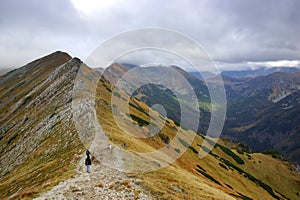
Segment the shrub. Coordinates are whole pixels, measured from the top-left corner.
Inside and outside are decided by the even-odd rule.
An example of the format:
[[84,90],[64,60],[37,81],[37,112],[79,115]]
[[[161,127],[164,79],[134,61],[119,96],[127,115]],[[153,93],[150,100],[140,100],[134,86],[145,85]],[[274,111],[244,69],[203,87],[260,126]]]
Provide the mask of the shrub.
[[267,150],[261,153],[268,155],[270,155],[274,158],[277,158],[282,159],[282,157],[279,151],[272,149],[271,150]]
[[242,155],[244,154],[244,151],[240,149],[237,149],[237,152]]
[[239,164],[244,164],[244,161],[238,156],[228,148],[218,144],[217,146],[225,153],[230,156]]
[[194,147],[190,146],[189,147],[189,148],[193,153],[198,154],[198,152]]
[[173,149],[178,153],[182,152],[179,150],[181,149],[176,148]]
[[140,119],[142,118],[135,116],[137,115],[130,114],[130,118],[131,116],[132,120],[136,121],[139,125],[139,126],[143,126],[151,124],[149,122],[143,119]]
[[220,166],[225,169],[228,170],[228,169],[223,163],[219,163]]
[[29,94],[29,96],[26,96],[22,101],[22,105],[24,105],[32,98]]
[[113,95],[119,98],[122,96],[117,92],[115,91],[114,90]]
[[9,145],[18,135],[19,134],[14,134],[12,137],[11,136],[7,142],[7,145]]
[[106,89],[107,91],[112,92],[112,90],[108,87],[106,87]]
[[246,144],[242,142],[241,142],[238,144],[242,151],[248,153],[252,153],[252,151],[247,144]]
[[201,149],[207,153],[209,153],[210,155],[211,151],[211,150],[205,146],[201,146]]
[[203,175],[205,177],[209,179],[219,185],[220,185],[222,184],[210,175],[205,172],[198,169],[195,170],[197,171]]
[[229,161],[223,158],[219,159],[228,166],[233,168],[239,172],[240,174],[244,174],[244,177],[248,178],[248,179],[257,184],[265,190],[273,197],[276,199],[280,199],[273,191],[273,189],[268,185],[264,183],[260,180],[256,178],[250,174],[244,171]]
[[170,138],[167,136],[161,133],[160,132],[159,136],[162,141],[167,144],[171,143],[170,142]]
[[189,144],[185,142],[185,141],[180,138],[178,138],[178,140],[184,147],[188,148],[189,146]]
[[178,141],[185,147],[190,149],[193,153],[198,154],[198,152],[195,148],[191,146],[186,142],[180,138],[178,138]]
[[129,105],[132,107],[133,107],[139,111],[143,113],[147,116],[149,116],[149,115],[145,110],[138,106],[137,106],[134,104],[130,102],[129,101]]

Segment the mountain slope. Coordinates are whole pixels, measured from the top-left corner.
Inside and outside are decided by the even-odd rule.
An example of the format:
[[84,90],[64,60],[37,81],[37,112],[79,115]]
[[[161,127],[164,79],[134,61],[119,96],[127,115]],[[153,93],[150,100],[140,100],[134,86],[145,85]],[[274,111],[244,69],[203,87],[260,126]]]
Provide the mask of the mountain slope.
[[226,90],[228,101],[228,112],[223,133],[228,137],[231,137],[239,141],[243,141],[250,145],[255,151],[262,151],[272,149],[279,150],[284,156],[284,158],[294,161],[300,162],[298,155],[299,149],[298,144],[295,144],[294,139],[298,138],[299,135],[297,130],[299,130],[298,123],[300,117],[298,114],[298,100],[300,84],[299,76],[295,74],[279,72],[275,72],[275,73],[265,76],[242,80],[238,79],[225,79]]
[[[297,199],[297,192],[299,188],[299,174],[293,169],[289,163],[273,158],[270,156],[257,153],[253,154],[248,152],[242,145],[235,144],[225,139],[220,139],[209,155],[202,159],[198,158],[199,147],[203,140],[203,136],[196,135],[193,143],[188,148],[187,152],[174,163],[169,166],[153,172],[137,174],[131,175],[142,179],[141,184],[153,192],[153,196],[157,198],[170,199],[182,199],[192,197],[198,199],[204,199],[208,198],[212,199],[229,198],[225,193],[229,194],[233,197],[239,199],[247,199],[247,197],[254,199]],[[113,119],[113,111],[109,104],[113,86],[106,82],[102,82],[103,87],[98,88],[101,100],[97,101],[98,118],[104,130],[112,142],[116,145],[122,145],[127,151],[140,152],[145,152],[157,150],[166,145],[165,138],[174,139],[174,135],[178,129],[180,132],[179,141],[182,145],[186,145],[186,136],[193,133],[179,127],[172,121],[168,119],[160,133],[147,139],[132,137],[120,129]],[[148,110],[147,105],[137,100],[133,100],[130,107],[131,114],[139,117],[143,120],[148,122],[149,118],[139,110]],[[124,118],[124,126],[131,131],[130,116],[122,115]],[[120,91],[117,96],[120,100],[129,98],[126,94]],[[148,127],[144,125],[143,134],[147,135]],[[125,112],[124,108],[114,108],[112,109],[118,109],[120,113]],[[171,145],[172,151],[179,151]],[[157,120],[162,120],[165,118],[158,116]]]
[[[128,88],[137,88],[131,95],[139,99],[144,102],[150,107],[156,104],[162,105],[165,109],[168,118],[172,119],[175,123],[179,124],[182,116],[180,112],[180,104],[184,107],[189,116],[193,116],[190,120],[186,122],[186,128],[191,128],[194,119],[198,118],[196,113],[200,112],[199,127],[192,130],[206,134],[210,119],[210,99],[207,87],[206,86],[203,81],[186,72],[177,66],[163,67],[165,66],[156,66],[144,68],[134,65],[128,65],[114,63],[105,70],[103,76],[107,80],[113,84],[117,84],[118,80],[124,75],[134,68],[133,73],[137,73],[136,78],[138,79],[131,78],[129,79],[119,87]],[[155,80],[159,80],[162,84],[147,83],[141,86],[137,86],[141,81],[137,78],[145,79],[144,74],[153,74],[151,75],[146,75],[150,81],[152,77],[156,77]],[[192,105],[194,100],[198,102],[199,106]],[[190,83],[190,88],[186,85]],[[196,99],[192,99],[193,95]],[[155,75],[159,73],[159,76]]]
[[22,198],[33,195],[37,192],[51,186],[73,174],[72,170],[75,166],[78,159],[75,155],[79,155],[83,148],[76,134],[73,122],[71,110],[71,92],[73,84],[72,82],[81,64],[80,60],[61,52],[56,52],[50,55],[32,62],[21,68],[8,73],[0,78],[1,85],[0,87],[1,117],[0,125],[1,129],[0,152],[1,161],[0,166],[0,198],[8,197],[17,198]]
[[243,141],[247,141],[248,144],[254,148],[259,151],[263,151],[267,149],[275,149],[279,151],[286,159],[300,162],[300,145],[298,141],[300,141],[300,133],[299,135],[300,126],[298,120],[300,117],[300,91],[296,91],[289,95],[285,98],[271,106],[270,106],[259,113],[257,118],[260,120],[254,123],[256,124],[244,131],[242,138]]
[[[79,195],[83,198],[95,198],[101,196],[102,192],[108,195],[112,193],[124,194],[143,193],[144,189],[153,199],[293,199],[299,198],[300,179],[299,174],[292,168],[290,163],[258,153],[250,153],[244,144],[235,144],[225,139],[220,139],[210,152],[208,148],[213,139],[209,139],[207,144],[201,148],[204,136],[198,135],[194,132],[178,126],[173,120],[169,119],[155,111],[145,103],[117,88],[103,77],[99,80],[94,101],[84,103],[79,106],[88,107],[88,103],[95,104],[97,117],[106,136],[113,147],[110,151],[102,149],[99,153],[113,161],[114,156],[119,156],[121,160],[126,161],[125,152],[131,152],[135,155],[147,152],[159,152],[156,167],[160,162],[164,163],[170,155],[178,155],[183,152],[181,157],[172,162],[167,166],[151,172],[137,173],[122,173],[115,170],[105,169],[113,166],[93,160],[93,168],[96,173],[90,176],[84,172],[82,159],[85,148],[76,130],[71,104],[78,99],[72,99],[74,82],[80,66],[86,75],[80,86],[88,95],[91,83],[99,78],[99,73],[83,65],[79,59],[71,57],[61,52],[57,52],[48,56],[33,62],[20,69],[0,78],[1,85],[0,94],[1,109],[0,172],[0,199],[10,198],[21,199],[34,197],[56,185],[52,191],[52,195],[64,198]],[[149,165],[153,161],[145,159],[144,162],[123,164],[124,168],[133,166],[138,170]],[[92,185],[82,187],[72,187],[75,181],[79,181],[78,186],[86,181],[92,181]],[[198,153],[201,149],[210,153],[204,158],[199,160]],[[113,96],[121,104],[111,105]],[[121,120],[117,121],[113,116],[114,112],[119,114]],[[153,121],[163,127],[148,126]],[[191,145],[188,144],[190,136],[195,136]],[[98,185],[93,184],[97,182],[97,178],[104,178]],[[96,148],[91,148],[92,154],[97,155]],[[86,114],[88,110],[74,110]],[[126,112],[126,105],[129,105],[129,113]],[[151,134],[155,129],[160,130],[155,134]],[[120,124],[125,127],[125,131],[120,128]],[[139,134],[147,137],[135,137]],[[80,167],[75,171],[78,162]],[[123,198],[134,198],[132,195]],[[167,151],[159,151],[163,147]],[[101,187],[101,182],[106,184]]]

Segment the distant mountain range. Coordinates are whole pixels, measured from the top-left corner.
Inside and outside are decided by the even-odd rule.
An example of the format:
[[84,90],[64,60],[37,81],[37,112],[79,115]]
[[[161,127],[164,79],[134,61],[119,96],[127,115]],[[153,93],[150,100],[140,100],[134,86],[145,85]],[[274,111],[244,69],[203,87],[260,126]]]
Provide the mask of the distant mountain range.
[[271,74],[275,72],[279,72],[294,73],[300,71],[300,69],[299,68],[291,67],[273,67],[269,68],[265,67],[261,67],[261,68],[253,70],[249,70],[233,71],[222,71],[221,74],[225,76],[236,78],[251,78],[259,76],[263,76]]

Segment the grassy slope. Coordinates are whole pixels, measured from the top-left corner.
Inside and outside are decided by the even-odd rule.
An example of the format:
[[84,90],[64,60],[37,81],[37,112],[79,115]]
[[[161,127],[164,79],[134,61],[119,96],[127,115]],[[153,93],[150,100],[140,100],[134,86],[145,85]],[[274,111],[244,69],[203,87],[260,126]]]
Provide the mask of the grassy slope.
[[[284,162],[262,154],[239,154],[236,150],[232,150],[233,154],[243,160],[245,164],[238,164],[232,157],[218,147],[213,148],[213,154],[218,156],[209,155],[202,159],[198,159],[199,146],[196,144],[202,144],[203,138],[197,135],[192,145],[183,156],[174,163],[169,166],[154,172],[139,174],[131,174],[143,179],[144,186],[153,191],[156,196],[163,199],[180,199],[193,197],[197,199],[201,198],[222,199],[233,197],[244,199],[250,198],[255,199],[289,198],[292,199],[297,199],[297,193],[300,187],[300,178],[296,171],[291,168],[289,163]],[[99,120],[104,130],[112,142],[118,145],[122,144],[126,146],[126,150],[142,152],[150,151],[164,146],[165,144],[159,136],[154,137],[151,139],[140,139],[130,136],[119,129],[113,120],[112,112],[110,106],[111,90],[114,90],[109,83],[102,81],[98,89],[97,103]],[[145,104],[137,100],[132,100],[131,102],[130,113],[146,121],[150,119],[145,113],[135,108],[149,109]],[[175,129],[180,129],[185,134],[189,134],[189,132],[178,127],[169,119],[160,133],[172,139],[175,133]],[[218,143],[225,147],[237,148],[237,145],[225,139],[221,139]],[[131,134],[135,131],[130,123],[131,119],[127,115],[127,120],[124,120],[123,124]],[[237,168],[225,165],[221,158],[226,159]],[[128,98],[121,91],[117,96],[121,99]],[[245,172],[256,181],[250,180],[245,173],[239,173],[237,169],[241,170]],[[271,191],[268,191],[258,184],[266,185],[271,187]],[[144,128],[145,134],[147,133],[147,128]],[[198,164],[202,169],[197,168]],[[122,107],[117,109],[123,110]]]
[[[22,121],[27,116],[29,119],[15,125],[0,142],[1,151],[0,155],[4,158],[11,155],[12,159],[7,160],[13,163],[10,170],[5,171],[6,163],[1,159],[0,198],[4,198],[16,193],[15,198],[31,198],[39,193],[52,187],[60,181],[67,179],[74,174],[73,170],[79,158],[75,156],[81,154],[84,148],[80,142],[77,135],[70,115],[62,115],[63,111],[69,108],[70,104],[69,100],[61,97],[53,98],[61,101],[56,101],[50,98],[40,102],[40,106],[30,109],[28,107],[4,122]],[[213,153],[220,157],[209,155],[203,159],[199,159],[197,153],[203,138],[197,135],[192,145],[182,157],[169,166],[154,172],[139,174],[130,174],[143,179],[142,184],[153,192],[155,197],[163,199],[192,199],[192,196],[196,199],[229,199],[233,197],[243,198],[242,195],[257,199],[272,199],[271,195],[256,183],[246,178],[235,169],[223,163],[219,158],[224,158],[239,168],[272,187],[276,195],[281,196],[276,191],[291,199],[297,199],[296,192],[300,190],[299,175],[291,169],[289,164],[265,155],[259,154],[241,155],[232,150],[237,155],[245,161],[244,165],[237,164],[234,159],[218,147],[213,149]],[[168,119],[160,135],[151,138],[141,139],[129,136],[117,127],[113,119],[110,106],[111,88],[110,84],[102,80],[98,88],[98,94],[96,98],[99,119],[106,133],[114,144],[125,146],[125,150],[129,151],[148,152],[165,146],[164,137],[173,138],[177,129],[182,133],[180,137],[185,142],[185,136],[192,133],[176,126],[173,121]],[[140,121],[150,121],[146,113],[150,110],[145,104],[133,99],[131,102],[130,113],[141,119]],[[17,100],[24,98],[24,94],[28,92],[40,82],[31,82],[26,86],[28,90],[23,93],[20,87],[19,94],[15,92]],[[3,102],[9,98],[10,85],[1,85],[0,90]],[[125,120],[121,121],[131,134],[138,130],[130,123],[131,119],[125,115]],[[36,136],[37,132],[41,137],[37,146],[30,150],[32,144],[26,137]],[[219,140],[220,145],[235,148],[237,145],[225,140]],[[162,117],[157,114],[154,120],[162,124]],[[40,130],[30,131],[31,127],[38,127],[45,123]],[[48,72],[39,76],[40,80],[46,79]],[[119,91],[119,99],[126,98],[126,95]],[[10,117],[2,106],[3,117]],[[30,154],[24,159],[20,159],[24,153]],[[18,84],[22,79],[17,79],[12,85]],[[53,119],[57,119],[51,126],[47,126]],[[23,149],[16,150],[16,147],[24,145]],[[47,88],[40,88],[37,95]],[[12,160],[24,160],[20,164]],[[143,135],[150,131],[145,128]],[[30,103],[34,99],[30,99],[24,106]],[[66,89],[61,84],[62,92]],[[125,108],[119,108],[122,112]],[[16,154],[8,154],[12,151]],[[219,163],[223,164],[222,168]]]
[[[0,89],[1,103],[8,103],[1,107],[1,127],[7,126],[11,127],[6,132],[1,134],[0,147],[0,154],[1,158],[0,167],[0,198],[5,199],[12,195],[14,199],[32,198],[42,191],[51,188],[59,182],[70,177],[74,174],[73,170],[79,159],[76,155],[80,154],[84,148],[78,139],[72,119],[70,109],[71,102],[69,97],[69,93],[72,79],[70,71],[72,68],[67,67],[59,73],[56,74],[60,77],[64,74],[69,74],[63,78],[54,79],[47,82],[44,81],[53,74],[58,67],[71,59],[68,55],[57,53],[33,62],[14,72],[18,74],[13,76],[9,80],[2,83]],[[12,110],[18,101],[22,101],[30,93],[30,98],[13,112]],[[46,90],[50,88],[54,87],[50,90]]]

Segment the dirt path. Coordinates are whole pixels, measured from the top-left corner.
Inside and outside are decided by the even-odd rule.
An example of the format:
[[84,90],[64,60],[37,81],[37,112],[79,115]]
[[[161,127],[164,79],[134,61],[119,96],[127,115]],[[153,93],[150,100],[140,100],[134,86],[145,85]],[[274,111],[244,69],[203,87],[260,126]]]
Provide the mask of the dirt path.
[[40,195],[36,200],[55,199],[99,199],[103,200],[107,199],[111,200],[126,199],[152,199],[151,194],[143,189],[139,185],[140,180],[127,176],[126,173],[119,171],[97,163],[93,163],[90,174],[85,171],[84,161],[85,157],[83,156],[76,170],[78,174],[74,178],[66,180],[60,183],[49,191]]

